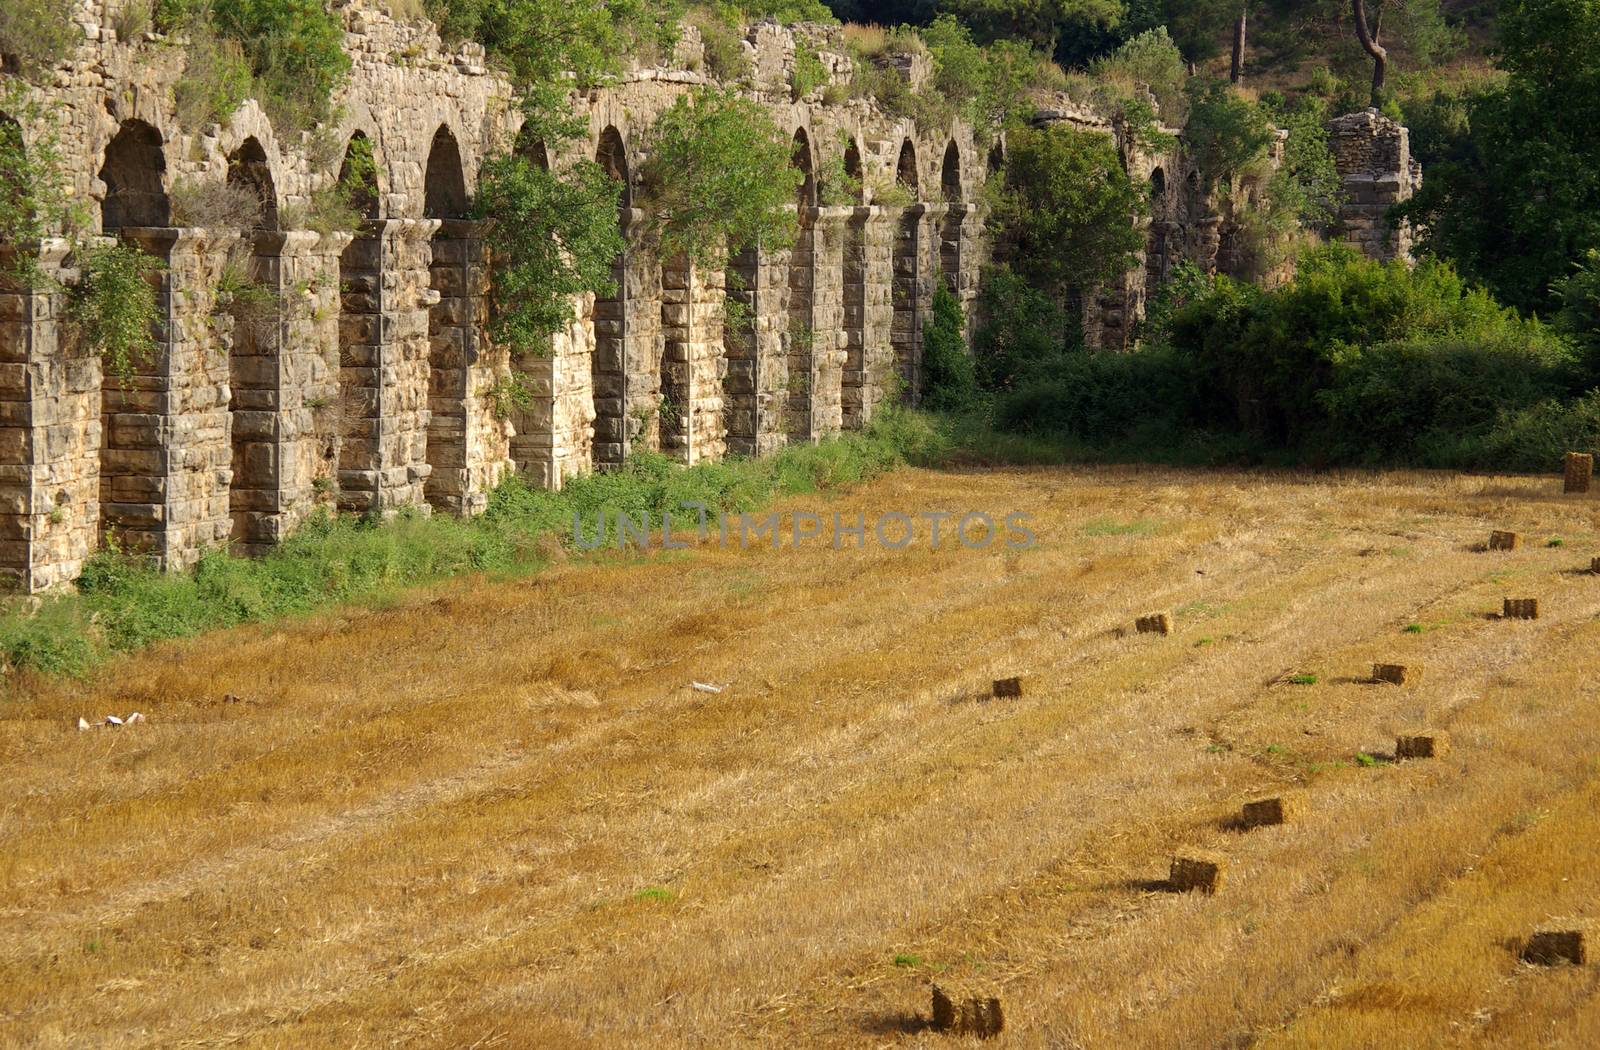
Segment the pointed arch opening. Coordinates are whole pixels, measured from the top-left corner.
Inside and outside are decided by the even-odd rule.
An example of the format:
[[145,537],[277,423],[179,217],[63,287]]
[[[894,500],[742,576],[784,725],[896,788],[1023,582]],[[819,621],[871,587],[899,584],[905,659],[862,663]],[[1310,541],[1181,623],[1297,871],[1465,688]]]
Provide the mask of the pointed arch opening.
[[[150,389],[164,389],[159,373],[167,362],[170,331],[159,320],[155,326],[156,354],[152,360],[134,362],[134,375],[123,381],[101,378],[100,540],[113,533],[133,549],[161,553],[167,499],[165,428],[150,426]],[[171,210],[164,184],[166,168],[162,139],[155,127],[138,120],[125,121],[107,145],[98,177],[106,185],[101,207],[101,229],[109,234],[130,230],[124,239],[155,255],[164,255],[171,247],[167,238],[144,238],[131,231],[170,226]],[[149,274],[163,300],[171,293],[169,272]]]
[[[281,352],[279,325],[280,309],[275,303],[271,308],[236,313],[229,358],[232,476],[229,488],[231,541],[245,551],[263,550],[276,537],[277,515],[280,510],[280,369],[276,360]],[[279,215],[275,185],[267,155],[256,137],[248,137],[227,158],[227,184],[251,195],[259,202],[255,230],[246,239],[249,275],[256,284],[278,294],[282,283],[282,236],[278,233]]]
[[[920,330],[923,289],[923,210],[913,205],[904,209],[897,224],[893,260],[892,298],[894,313],[891,329],[891,343],[894,348],[897,367],[905,384],[909,402],[915,403],[918,398],[920,379]],[[909,138],[902,143],[896,168],[896,182],[916,199],[919,194],[917,161],[914,146]]]
[[266,152],[257,139],[252,136],[247,138],[228,156],[227,184],[248,191],[260,202],[259,215],[255,229],[265,231],[279,230],[279,212],[274,179]]
[[467,460],[468,436],[473,424],[470,411],[472,369],[478,358],[477,319],[482,308],[473,262],[476,253],[474,224],[467,220],[469,203],[457,140],[447,125],[441,124],[434,135],[425,170],[424,217],[441,221],[431,240],[430,286],[437,295],[429,310],[429,347],[424,421],[418,421],[425,436],[424,459],[430,470],[424,484],[424,498],[434,509],[464,515],[471,500]]
[[382,385],[383,306],[382,255],[377,157],[370,139],[358,130],[349,139],[338,178],[352,206],[365,221],[340,256],[340,350],[338,424],[339,509],[359,513],[379,510],[379,460],[378,447]]
[[784,423],[789,442],[807,442],[815,435],[812,390],[816,379],[813,292],[815,277],[815,235],[813,211],[816,203],[816,182],[810,141],[803,127],[794,134],[791,165],[801,173],[802,180],[798,193],[798,231],[794,246],[790,253],[787,279],[788,313],[784,344],[787,375]]
[[939,264],[944,286],[953,293],[958,293],[961,285],[962,249],[962,234],[966,210],[962,186],[960,149],[953,138],[947,145],[941,166],[940,188],[947,210],[940,228]]
[[98,176],[107,188],[101,208],[101,227],[104,233],[126,228],[169,226],[170,221],[170,203],[163,184],[166,168],[161,135],[157,130],[143,121],[131,120],[124,122],[108,145]]
[[[591,462],[597,470],[621,465],[626,455],[629,438],[627,430],[629,307],[628,269],[630,250],[625,246],[612,262],[613,292],[596,298],[593,307],[594,348],[590,359],[594,417]],[[618,222],[627,237],[632,201],[631,176],[625,142],[617,127],[608,125],[599,135],[594,162],[620,185]]]
[[905,139],[899,153],[896,169],[896,180],[898,184],[912,192],[914,197],[919,188],[918,165],[914,146],[910,139]]

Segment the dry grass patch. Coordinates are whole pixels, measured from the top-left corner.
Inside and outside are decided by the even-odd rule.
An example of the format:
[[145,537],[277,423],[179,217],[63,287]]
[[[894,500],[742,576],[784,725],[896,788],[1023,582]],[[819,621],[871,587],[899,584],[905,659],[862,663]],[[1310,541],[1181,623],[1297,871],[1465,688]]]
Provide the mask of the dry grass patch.
[[[168,644],[121,663],[85,688],[35,681],[0,712],[0,1044],[346,1046],[375,1038],[403,1045],[930,1047],[950,1040],[930,1029],[930,985],[982,987],[1005,1004],[996,1046],[1438,1045],[1540,1046],[1600,1033],[1600,1004],[1589,968],[1527,966],[1520,951],[1533,930],[1593,918],[1600,722],[1590,684],[1600,667],[1600,595],[1562,552],[1527,545],[1491,559],[1474,552],[1491,521],[1594,549],[1595,515],[1545,482],[1419,474],[1300,476],[1098,468],[958,473],[896,472],[846,495],[790,501],[789,508],[868,514],[970,508],[1035,514],[1033,551],[754,549],[570,560],[531,580],[450,582],[389,604]],[[1226,853],[1227,883],[1219,895],[1163,893],[1166,860],[1187,849]],[[1510,572],[1548,600],[1540,620],[1509,631],[1481,616]],[[1190,610],[1209,644],[1157,644],[1116,630],[1156,608]],[[1358,763],[1421,725],[1449,732],[1455,750],[1430,762]],[[1240,803],[1302,794],[1309,805],[1271,831],[1239,833]],[[1405,690],[1372,688],[1364,672],[1389,658],[1430,670]],[[78,733],[75,719],[139,709],[150,721],[129,731]],[[965,703],[984,685],[1021,674],[1027,687],[1004,703]],[[1102,521],[1161,521],[1139,533],[1090,528]],[[1282,684],[1305,667],[1322,672],[1311,686]]]

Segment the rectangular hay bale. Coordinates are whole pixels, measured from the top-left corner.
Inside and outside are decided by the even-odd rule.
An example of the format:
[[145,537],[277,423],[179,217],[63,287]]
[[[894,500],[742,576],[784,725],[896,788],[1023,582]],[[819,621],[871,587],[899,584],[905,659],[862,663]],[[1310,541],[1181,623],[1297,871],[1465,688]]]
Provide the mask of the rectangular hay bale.
[[1004,1016],[1000,1000],[997,996],[981,993],[974,993],[969,989],[954,988],[948,991],[936,984],[932,987],[932,1027],[938,1031],[958,1035],[972,1035],[987,1039],[1000,1034],[1004,1027]]
[[1503,602],[1503,619],[1524,619],[1533,620],[1539,618],[1539,600],[1535,598],[1525,598],[1521,599],[1505,598]]
[[1169,884],[1175,892],[1199,891],[1208,894],[1214,894],[1220,890],[1225,880],[1228,859],[1221,854],[1204,850],[1187,850],[1173,855],[1169,873]]
[[1372,678],[1376,682],[1383,682],[1403,686],[1416,683],[1421,677],[1421,668],[1416,666],[1392,664],[1374,664]]
[[1172,619],[1169,613],[1163,612],[1136,618],[1136,628],[1139,633],[1157,633],[1163,635],[1170,635],[1173,627]]
[[1451,748],[1450,736],[1442,731],[1429,731],[1424,733],[1397,736],[1395,754],[1397,759],[1435,758],[1448,754]]
[[1564,493],[1585,493],[1589,492],[1593,471],[1593,455],[1585,453],[1568,452],[1565,457],[1564,468]]
[[1581,966],[1586,962],[1585,938],[1583,929],[1559,928],[1542,928],[1533,932],[1524,946],[1522,957],[1525,961],[1539,965],[1553,965],[1563,962]]
[[1242,809],[1242,822],[1247,827],[1258,827],[1285,824],[1300,820],[1308,808],[1306,796],[1300,792],[1287,792],[1282,795],[1260,799],[1245,803]]
[[1492,531],[1489,540],[1489,550],[1515,550],[1519,548],[1523,539],[1520,533],[1505,531]]

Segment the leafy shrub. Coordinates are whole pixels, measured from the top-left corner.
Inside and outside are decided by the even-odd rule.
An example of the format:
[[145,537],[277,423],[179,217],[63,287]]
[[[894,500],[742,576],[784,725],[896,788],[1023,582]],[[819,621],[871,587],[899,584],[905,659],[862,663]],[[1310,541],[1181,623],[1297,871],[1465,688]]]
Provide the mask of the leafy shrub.
[[1195,78],[1188,82],[1189,114],[1183,135],[1192,157],[1205,179],[1214,183],[1225,181],[1236,175],[1261,169],[1275,136],[1270,120],[1261,107],[1238,93],[1227,82]]
[[583,292],[606,294],[612,290],[612,261],[625,248],[616,218],[621,186],[593,162],[585,161],[558,175],[515,154],[489,159],[482,165],[474,213],[490,222],[485,236],[495,260],[492,270],[493,330],[495,338],[520,350],[549,352],[549,337],[570,319],[570,297]]
[[172,221],[174,225],[207,228],[251,229],[260,222],[263,209],[262,199],[254,190],[234,183],[180,179],[173,186],[170,195]]
[[796,101],[803,99],[828,82],[828,71],[814,48],[803,39],[797,39],[795,50],[795,63],[791,81],[791,96]]
[[966,345],[964,318],[957,298],[942,285],[935,290],[931,315],[923,331],[924,405],[932,410],[959,412],[971,410],[977,405],[978,392],[973,360]]
[[1016,271],[1053,295],[1076,294],[1134,267],[1145,239],[1133,221],[1148,211],[1147,195],[1127,177],[1110,136],[1061,123],[1042,128],[1020,128],[1010,135],[1004,187],[995,202],[994,217],[1013,250],[1012,259]]
[[0,72],[19,74],[30,79],[37,78],[43,71],[65,59],[75,45],[82,41],[82,31],[71,19],[71,6],[58,0],[6,0],[0,7]]
[[235,111],[256,87],[251,67],[238,41],[221,36],[207,23],[197,22],[192,25],[184,74],[175,87],[178,121],[185,127],[197,129],[206,124],[223,120]]
[[690,11],[685,21],[700,31],[706,69],[714,78],[725,83],[738,83],[747,78],[750,72],[748,57],[736,15],[728,10],[711,7],[698,7]]
[[80,260],[81,277],[69,305],[69,318],[79,327],[86,342],[99,353],[109,374],[125,380],[132,375],[136,364],[151,362],[157,349],[152,332],[158,320],[157,295],[150,276],[162,268],[159,261],[134,248],[123,244],[97,245],[85,249]]
[[657,120],[647,133],[647,159],[640,172],[648,228],[658,240],[665,258],[682,253],[709,269],[722,269],[730,251],[753,245],[780,247],[793,243],[796,224],[794,212],[785,207],[795,201],[804,176],[791,164],[792,144],[761,105],[730,92],[708,91],[679,97]]
[[319,0],[231,0],[211,7],[211,18],[218,31],[237,42],[249,59],[262,104],[279,128],[305,127],[326,117],[329,96],[347,75],[352,61],[343,49],[344,31],[339,16]]
[[1162,117],[1170,125],[1182,125],[1187,109],[1185,86],[1188,80],[1186,61],[1162,25],[1135,35],[1123,43],[1111,54],[1097,61],[1092,70],[1097,77],[1122,77],[1149,87],[1156,99]]
[[1192,407],[1196,404],[1199,378],[1194,362],[1166,348],[1130,353],[1082,350],[1055,354],[1043,364],[1027,371],[1014,388],[997,401],[995,423],[1003,429],[1035,435],[1065,436],[1106,444],[1134,440],[1152,444],[1173,441],[1183,428],[1193,423]]
[[991,391],[1004,391],[1012,388],[1029,365],[1058,356],[1076,330],[1058,304],[1007,266],[986,268],[980,284],[977,314],[982,319],[974,334],[975,373],[982,388]]

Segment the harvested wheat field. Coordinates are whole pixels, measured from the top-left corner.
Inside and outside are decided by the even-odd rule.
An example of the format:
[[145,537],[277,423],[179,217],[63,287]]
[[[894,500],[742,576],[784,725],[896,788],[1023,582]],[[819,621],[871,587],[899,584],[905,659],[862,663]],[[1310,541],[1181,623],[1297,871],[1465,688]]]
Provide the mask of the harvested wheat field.
[[[787,508],[829,512],[1028,511],[1040,542],[1032,551],[903,549],[698,550],[573,558],[530,580],[452,584],[368,608],[169,645],[126,662],[89,687],[36,682],[0,706],[5,772],[0,810],[0,1041],[21,1046],[936,1047],[977,1041],[929,1030],[931,984],[981,987],[1002,1001],[1005,1029],[986,1047],[1600,1046],[1600,967],[1522,963],[1533,930],[1600,917],[1600,575],[1600,501],[1560,494],[1560,479],[1043,469],[938,473],[905,469],[845,495],[792,500]],[[1183,850],[1226,862],[1215,893],[1171,891],[1168,867]],[[1392,761],[1399,735],[1439,739],[1434,757]],[[135,710],[146,723],[79,733],[76,720]],[[1500,619],[1505,598],[1538,598],[1537,620]],[[1373,684],[1374,664],[1406,665],[1407,685]],[[1522,532],[1517,550],[1485,551],[1492,529]],[[1134,631],[1135,619],[1165,612],[1172,633]],[[1021,696],[993,698],[995,680],[1017,676]]]

